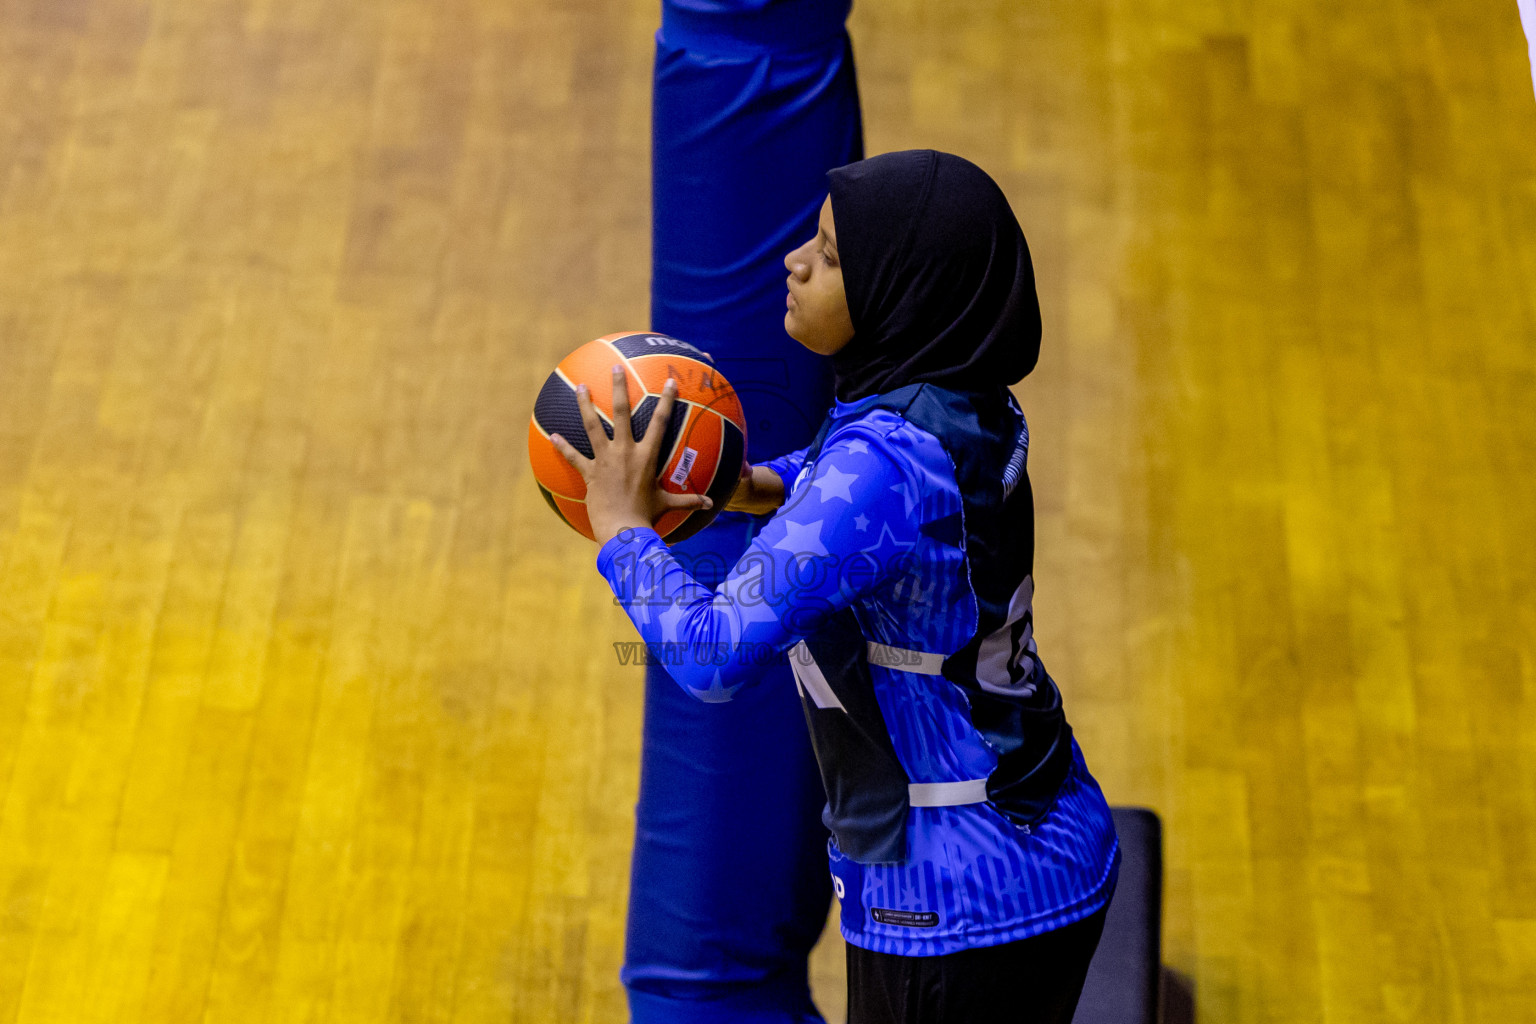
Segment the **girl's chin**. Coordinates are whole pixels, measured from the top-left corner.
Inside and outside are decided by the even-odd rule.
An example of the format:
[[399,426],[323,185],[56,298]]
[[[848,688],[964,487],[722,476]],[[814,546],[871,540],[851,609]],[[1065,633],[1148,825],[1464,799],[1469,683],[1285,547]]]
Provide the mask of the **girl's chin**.
[[791,338],[803,344],[798,336],[796,332],[797,327],[793,311],[787,311],[784,317],[784,328]]

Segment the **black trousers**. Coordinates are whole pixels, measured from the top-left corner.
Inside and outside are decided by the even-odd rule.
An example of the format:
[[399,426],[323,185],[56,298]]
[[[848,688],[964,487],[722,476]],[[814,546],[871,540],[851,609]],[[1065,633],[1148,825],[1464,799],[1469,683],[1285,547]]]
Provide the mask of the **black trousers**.
[[1108,907],[1074,924],[1014,943],[965,950],[944,956],[912,957],[871,952],[847,944],[848,1024],[1070,1024],[1082,990],[1089,964],[1101,936]]

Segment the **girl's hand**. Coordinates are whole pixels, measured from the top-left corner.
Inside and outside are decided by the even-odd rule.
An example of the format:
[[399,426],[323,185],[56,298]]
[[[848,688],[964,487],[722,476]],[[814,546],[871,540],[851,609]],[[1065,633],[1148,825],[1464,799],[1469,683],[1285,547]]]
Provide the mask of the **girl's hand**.
[[764,467],[747,466],[744,470],[737,488],[724,508],[728,511],[738,511],[758,515],[774,511],[784,504],[784,484],[775,472]]
[[671,414],[676,393],[676,381],[668,379],[642,439],[634,441],[623,366],[613,366],[613,437],[610,441],[584,384],[576,387],[583,424],[595,457],[588,459],[557,434],[549,436],[558,451],[581,474],[586,483],[586,509],[594,536],[600,546],[627,527],[652,528],[654,521],[668,510],[710,508],[713,502],[705,495],[675,494],[664,490],[656,483],[656,465],[662,437]]

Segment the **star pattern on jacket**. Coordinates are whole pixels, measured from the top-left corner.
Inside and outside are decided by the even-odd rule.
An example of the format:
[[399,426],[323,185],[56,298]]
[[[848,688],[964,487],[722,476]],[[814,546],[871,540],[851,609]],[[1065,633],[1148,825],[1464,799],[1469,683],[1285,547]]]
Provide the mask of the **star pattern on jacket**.
[[821,538],[821,529],[824,521],[819,519],[811,523],[803,524],[788,520],[783,523],[784,537],[773,544],[774,549],[786,551],[796,559],[808,556],[824,556],[829,553]]
[[708,688],[701,690],[692,690],[694,696],[706,703],[722,703],[728,701],[744,684],[727,685],[723,682],[721,670],[716,669],[713,674]]
[[829,465],[824,472],[814,477],[811,484],[819,492],[822,503],[835,499],[850,503],[854,500],[849,487],[860,478],[858,474],[842,472],[836,465]]
[[[818,617],[847,606],[881,581],[869,571],[872,560],[893,561],[898,554],[917,545],[919,525],[885,496],[909,479],[878,435],[861,435],[859,427],[829,441],[815,461],[806,461],[805,452],[791,453],[769,464],[775,474],[795,473],[803,485],[761,529],[720,586],[712,590],[698,583],[652,531],[639,530],[619,542],[628,545],[605,571],[646,644],[683,653],[664,664],[693,697],[723,701],[761,673],[772,656],[812,630]],[[723,666],[712,658],[725,645]]]

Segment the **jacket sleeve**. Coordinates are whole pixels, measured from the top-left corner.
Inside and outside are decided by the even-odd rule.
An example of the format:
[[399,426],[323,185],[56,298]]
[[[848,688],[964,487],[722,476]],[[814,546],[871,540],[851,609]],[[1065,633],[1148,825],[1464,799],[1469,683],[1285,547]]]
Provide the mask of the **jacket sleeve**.
[[596,564],[635,625],[647,649],[691,695],[708,702],[726,701],[744,685],[753,682],[789,647],[829,616],[908,568],[918,539],[916,476],[908,471],[902,456],[877,433],[851,426],[830,439],[815,463],[814,472],[756,536],[717,590],[702,586],[652,529],[627,530],[605,543]]
[[808,448],[803,448],[767,461],[760,464],[776,473],[782,481],[784,492],[787,499],[795,480],[804,465]]

